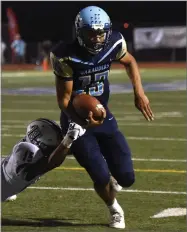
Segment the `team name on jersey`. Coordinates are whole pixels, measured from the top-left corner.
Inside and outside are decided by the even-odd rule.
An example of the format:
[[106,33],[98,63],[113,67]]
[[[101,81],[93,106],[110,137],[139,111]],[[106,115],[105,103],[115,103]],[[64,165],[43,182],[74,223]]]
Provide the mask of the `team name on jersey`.
[[110,65],[111,64],[105,64],[103,65],[97,66],[93,68],[88,69],[81,72],[79,73],[82,75],[86,75],[97,72],[102,71],[108,69],[109,69]]

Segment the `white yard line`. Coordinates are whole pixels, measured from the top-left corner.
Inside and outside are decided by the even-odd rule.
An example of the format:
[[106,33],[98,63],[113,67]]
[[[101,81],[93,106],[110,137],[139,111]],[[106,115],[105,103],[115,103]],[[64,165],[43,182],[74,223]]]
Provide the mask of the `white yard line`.
[[[2,126],[3,124],[4,123],[14,123],[12,124],[19,123],[25,123],[26,124],[32,121],[33,121],[33,119],[29,120],[14,120],[10,119],[10,120],[5,119],[4,121],[2,118],[1,123]],[[58,123],[58,122],[57,121],[57,123]]]
[[[35,100],[14,100],[10,102],[13,102],[11,103],[20,104],[36,104],[34,105],[39,104],[46,104],[46,101],[44,100],[37,100],[39,101]],[[185,106],[187,105],[186,103],[170,102],[164,102],[160,103],[152,102],[151,105],[154,106],[165,106],[163,107],[172,106]],[[116,104],[114,105],[127,106],[134,106],[133,100],[132,102],[124,102],[126,103],[119,101],[114,103]],[[51,101],[51,103],[54,103],[54,101]],[[112,102],[109,103],[112,105]]]
[[[160,194],[168,194],[183,195],[187,195],[187,193],[186,192],[170,191],[160,191],[154,190],[156,191],[152,190],[153,191],[145,190],[135,190],[137,189],[131,190],[126,190],[122,189],[121,192],[134,193],[143,193]],[[58,190],[75,191],[94,191],[94,189],[92,188],[80,188],[66,187],[68,188],[64,187],[28,187],[28,189],[32,189],[45,190]]]
[[[186,142],[187,140],[186,138],[180,138],[164,137],[139,137],[127,136],[126,138],[129,140],[146,140],[161,141],[171,141]],[[21,138],[25,136],[25,134],[12,134],[4,133],[3,132],[2,137],[16,137]]]
[[[56,108],[57,109],[50,109],[52,110],[46,109],[28,109],[16,109],[4,108],[3,107],[2,112],[9,113],[45,113],[60,113],[60,110]],[[187,114],[185,113],[187,112],[171,111],[165,112],[165,111],[163,112],[157,112],[155,113],[155,117],[158,116],[169,116],[178,117],[182,117]],[[140,112],[136,111],[120,112],[122,111],[112,111],[113,114],[124,115],[140,115]]]
[[[159,102],[161,103],[157,102],[159,103],[155,102],[151,102],[151,106],[162,106],[166,107],[169,106],[169,107],[174,106],[186,106],[187,104],[187,103],[170,102]],[[110,102],[109,105],[115,104],[113,106],[113,107],[116,106],[125,106],[123,107],[128,106],[133,106],[134,108],[134,104],[133,100],[132,102],[128,102],[122,101],[124,102],[120,101],[116,101],[118,102]],[[34,101],[36,102],[32,104],[36,104],[37,101]],[[25,104],[27,103],[25,100]],[[29,102],[28,103],[29,105]]]
[[[174,124],[170,123],[172,124],[166,123],[151,123],[153,124],[147,123],[131,123],[119,122],[118,125],[123,126],[137,126],[154,127],[187,127],[187,124]],[[12,129],[16,128],[19,129],[26,128],[27,123],[24,122],[23,124],[19,124],[15,125],[6,124],[7,122],[8,124],[7,119],[5,124],[5,121],[2,121],[1,127],[6,129]],[[10,120],[9,123],[15,123],[15,122]],[[57,123],[60,123],[58,120]],[[115,119],[118,120],[118,118]]]
[[[60,115],[60,114],[59,110],[55,109],[51,110],[31,109],[2,109],[2,112],[5,113],[17,113],[36,114],[34,113],[41,114],[51,114]],[[142,119],[144,119],[141,113],[139,112],[126,112],[114,111],[113,114],[118,117],[116,117],[117,121],[139,121]],[[170,118],[185,118],[187,113],[181,112],[169,111],[171,112],[161,112],[155,113],[155,119]]]
[[186,138],[179,138],[165,137],[139,137],[127,136],[126,138],[129,140],[146,140],[161,141],[177,141],[186,142],[187,140]]
[[[148,162],[166,162],[181,163],[187,163],[187,160],[183,159],[168,159],[152,158],[132,158],[133,161]],[[66,159],[71,160],[75,160],[75,157],[71,155],[68,155],[66,158]],[[1,156],[4,158],[7,156],[3,155]]]
[[[166,159],[152,158],[148,159],[150,158],[132,158],[133,161],[139,161],[154,162],[174,162],[174,163],[176,162],[183,163],[187,162],[187,160],[181,159]],[[75,160],[75,157],[71,155],[70,155],[66,157],[66,159],[73,160]]]
[[44,110],[36,109],[2,109],[2,112],[9,113],[60,113],[60,111],[56,109],[52,110],[46,110],[42,109]]
[[22,124],[24,125],[12,125],[8,124],[10,125],[4,125],[6,124],[2,123],[1,124],[2,131],[4,129],[15,129],[13,128],[18,129],[24,129],[22,128],[26,129],[26,125]]
[[[127,123],[119,122],[118,125],[123,126],[138,126],[153,127],[187,127],[187,124],[177,124],[161,123],[152,123],[154,124],[146,123]],[[117,121],[118,121],[118,120],[116,117]]]
[[179,208],[168,208],[161,211],[150,217],[151,218],[161,218],[172,217],[181,216],[185,216],[187,213],[187,212],[186,208],[181,208],[177,207]]

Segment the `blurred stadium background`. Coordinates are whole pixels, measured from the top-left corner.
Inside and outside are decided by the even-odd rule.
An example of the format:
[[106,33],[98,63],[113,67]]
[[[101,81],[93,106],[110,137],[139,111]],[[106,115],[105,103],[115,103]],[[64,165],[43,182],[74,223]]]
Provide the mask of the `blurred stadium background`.
[[[186,213],[186,85],[186,2],[92,2],[92,5],[98,5],[107,11],[113,22],[113,27],[123,34],[127,42],[128,49],[138,61],[144,87],[150,99],[155,116],[155,121],[150,123],[146,122],[143,117],[134,107],[132,89],[125,71],[117,64],[113,64],[110,79],[112,92],[110,106],[116,117],[120,128],[126,136],[132,151],[136,176],[136,182],[130,189],[121,191],[118,198],[125,210],[127,227],[126,231],[131,232],[155,231],[160,232],[181,232],[186,231],[185,217]],[[1,129],[2,142],[1,147],[2,156],[9,154],[13,146],[25,134],[25,128],[29,121],[39,117],[46,117],[59,122],[59,110],[56,103],[54,81],[48,58],[50,48],[60,40],[71,40],[75,37],[73,25],[76,14],[83,7],[91,4],[87,2],[9,2],[2,2],[1,42],[5,43],[6,47],[1,65],[1,98],[2,102]],[[91,181],[86,173],[70,155],[62,166],[42,177],[40,181],[19,195],[16,202],[2,204],[2,231],[80,231],[103,232],[113,230],[106,227],[108,220],[107,210],[93,191]],[[22,40],[26,43],[26,50],[23,61],[17,63],[11,45],[17,32],[21,35]],[[162,213],[168,208],[170,213]],[[161,211],[161,215],[153,216]]]
[[[110,14],[113,24],[113,28],[120,31],[124,36],[127,42],[128,50],[136,57],[139,62],[144,61],[148,62],[155,61],[164,61],[168,62],[182,61],[186,60],[186,2],[144,2],[118,2],[115,6],[113,2],[91,2],[102,7]],[[49,48],[60,40],[65,40],[70,41],[75,37],[74,28],[74,20],[78,11],[89,4],[85,2],[68,2],[48,2],[44,3],[24,2],[2,2],[2,41],[6,44],[7,48],[5,51],[5,63],[8,64],[12,63],[12,52],[10,44],[14,39],[15,32],[19,32],[26,45],[25,63],[29,64],[35,64],[40,61],[43,50],[49,50]]]

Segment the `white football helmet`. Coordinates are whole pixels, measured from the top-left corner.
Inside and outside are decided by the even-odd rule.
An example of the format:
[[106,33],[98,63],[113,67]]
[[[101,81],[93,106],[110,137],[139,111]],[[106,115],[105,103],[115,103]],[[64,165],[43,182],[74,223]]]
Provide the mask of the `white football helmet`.
[[49,156],[56,148],[59,145],[63,138],[61,129],[59,125],[55,122],[51,120],[44,118],[40,118],[33,121],[28,125],[26,134],[25,139],[26,142],[29,142],[35,145],[40,148],[44,156]]

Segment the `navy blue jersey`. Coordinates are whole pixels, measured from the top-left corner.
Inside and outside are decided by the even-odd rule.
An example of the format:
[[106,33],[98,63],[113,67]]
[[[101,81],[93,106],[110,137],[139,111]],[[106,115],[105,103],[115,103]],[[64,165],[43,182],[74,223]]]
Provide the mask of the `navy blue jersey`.
[[122,35],[118,32],[113,32],[109,44],[102,51],[97,54],[92,54],[88,52],[85,48],[81,47],[77,41],[70,44],[68,44],[61,42],[56,46],[53,49],[50,55],[52,67],[55,75],[67,81],[73,80],[73,90],[78,94],[84,92],[95,97],[105,106],[107,106],[110,92],[109,85],[109,74],[110,68],[112,61],[118,60],[123,57],[126,53],[126,43]]
[[[80,165],[86,169],[94,183],[100,186],[106,186],[110,181],[110,172],[123,187],[129,187],[134,181],[134,174],[130,150],[127,143],[119,129],[115,118],[109,110],[107,106],[110,92],[109,85],[109,72],[112,61],[118,60],[126,54],[126,43],[120,32],[113,32],[108,46],[96,55],[91,54],[83,47],[81,47],[77,41],[71,44],[60,43],[51,51],[51,62],[55,75],[67,81],[73,81],[73,89],[76,93],[80,93],[84,92],[96,97],[105,107],[107,115],[104,121],[100,126],[88,128],[83,136],[80,137],[72,143],[71,151]],[[60,122],[63,134],[65,135],[68,129],[68,125],[70,121],[65,113],[61,110]]]

